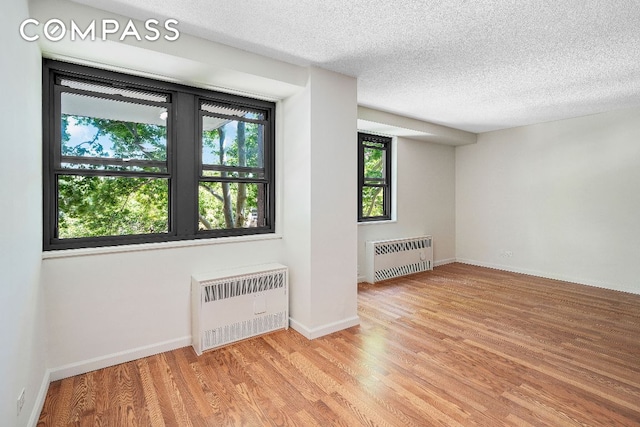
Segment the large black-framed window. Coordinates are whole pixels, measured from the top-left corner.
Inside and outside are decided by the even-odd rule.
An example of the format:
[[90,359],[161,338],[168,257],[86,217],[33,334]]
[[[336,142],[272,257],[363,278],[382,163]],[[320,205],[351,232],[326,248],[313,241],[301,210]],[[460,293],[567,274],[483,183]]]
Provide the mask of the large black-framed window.
[[358,221],[363,222],[370,221],[391,220],[391,173],[392,157],[391,150],[392,138],[359,132],[358,137]]
[[43,106],[44,250],[52,250],[270,233],[275,232],[275,103],[45,59],[43,63]]

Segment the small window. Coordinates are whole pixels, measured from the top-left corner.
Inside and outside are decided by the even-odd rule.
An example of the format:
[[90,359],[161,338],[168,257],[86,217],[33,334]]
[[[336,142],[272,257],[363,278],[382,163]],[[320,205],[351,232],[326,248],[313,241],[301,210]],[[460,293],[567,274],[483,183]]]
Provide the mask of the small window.
[[274,103],[193,88],[53,61],[44,60],[43,130],[44,152],[44,250],[90,247],[274,232],[275,209],[274,200],[274,109]]
[[391,220],[391,138],[363,133],[358,133],[358,143],[359,151],[358,155],[359,185],[358,216],[358,221],[368,221]]

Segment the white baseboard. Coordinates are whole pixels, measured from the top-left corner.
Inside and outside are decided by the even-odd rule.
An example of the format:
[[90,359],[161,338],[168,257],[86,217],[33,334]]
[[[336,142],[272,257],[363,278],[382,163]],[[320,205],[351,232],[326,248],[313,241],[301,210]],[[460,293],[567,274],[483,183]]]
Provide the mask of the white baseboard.
[[438,260],[434,261],[434,267],[440,266],[456,262],[456,258],[450,258],[448,259]]
[[28,427],[36,427],[40,415],[42,411],[45,400],[51,380],[51,370],[46,370],[39,390],[34,403],[30,417],[27,424]]
[[465,264],[500,270],[510,272],[524,274],[539,277],[570,282],[575,283],[584,284],[588,284],[580,281],[563,276],[555,275],[534,270],[499,264],[489,263],[480,261],[465,259],[457,259],[457,263],[458,262]]
[[54,381],[108,367],[164,352],[173,350],[191,345],[191,336],[187,336],[181,338],[123,351],[73,363],[50,369],[50,381]]
[[314,328],[310,328],[290,317],[290,326],[295,330],[310,340],[335,332],[355,326],[360,325],[360,320],[358,316],[353,317]]
[[473,260],[459,258],[456,261],[461,263],[511,272],[529,275],[544,278],[563,281],[573,283],[612,290],[617,291],[631,293],[636,293],[622,287],[614,284],[582,278],[578,278],[570,276],[549,273],[536,270],[498,264],[489,263]]
[[357,279],[357,283],[361,283],[366,281],[366,276],[362,275],[363,276],[358,276]]

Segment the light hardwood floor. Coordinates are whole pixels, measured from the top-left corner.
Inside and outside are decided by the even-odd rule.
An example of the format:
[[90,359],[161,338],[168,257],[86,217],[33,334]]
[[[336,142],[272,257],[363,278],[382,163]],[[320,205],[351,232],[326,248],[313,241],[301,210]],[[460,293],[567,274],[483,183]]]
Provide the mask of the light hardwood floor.
[[361,325],[310,342],[291,329],[197,355],[188,347],[51,383],[38,426],[360,426],[640,426],[640,295],[636,295],[459,264],[449,264],[429,272],[375,284],[360,284],[358,302]]

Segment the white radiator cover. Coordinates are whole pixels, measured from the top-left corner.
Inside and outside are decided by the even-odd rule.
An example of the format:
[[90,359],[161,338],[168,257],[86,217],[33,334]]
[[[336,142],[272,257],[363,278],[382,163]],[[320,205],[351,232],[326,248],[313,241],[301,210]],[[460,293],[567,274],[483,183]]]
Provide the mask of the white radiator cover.
[[374,283],[379,281],[414,273],[431,270],[433,269],[433,241],[431,236],[419,236],[419,237],[374,241],[367,241],[366,246],[367,263],[366,278],[367,282]]
[[286,266],[279,264],[267,264],[258,266],[192,275],[191,285],[192,333],[192,345],[198,356],[204,351],[224,346],[235,342],[280,329],[287,329],[289,325],[288,270]]

